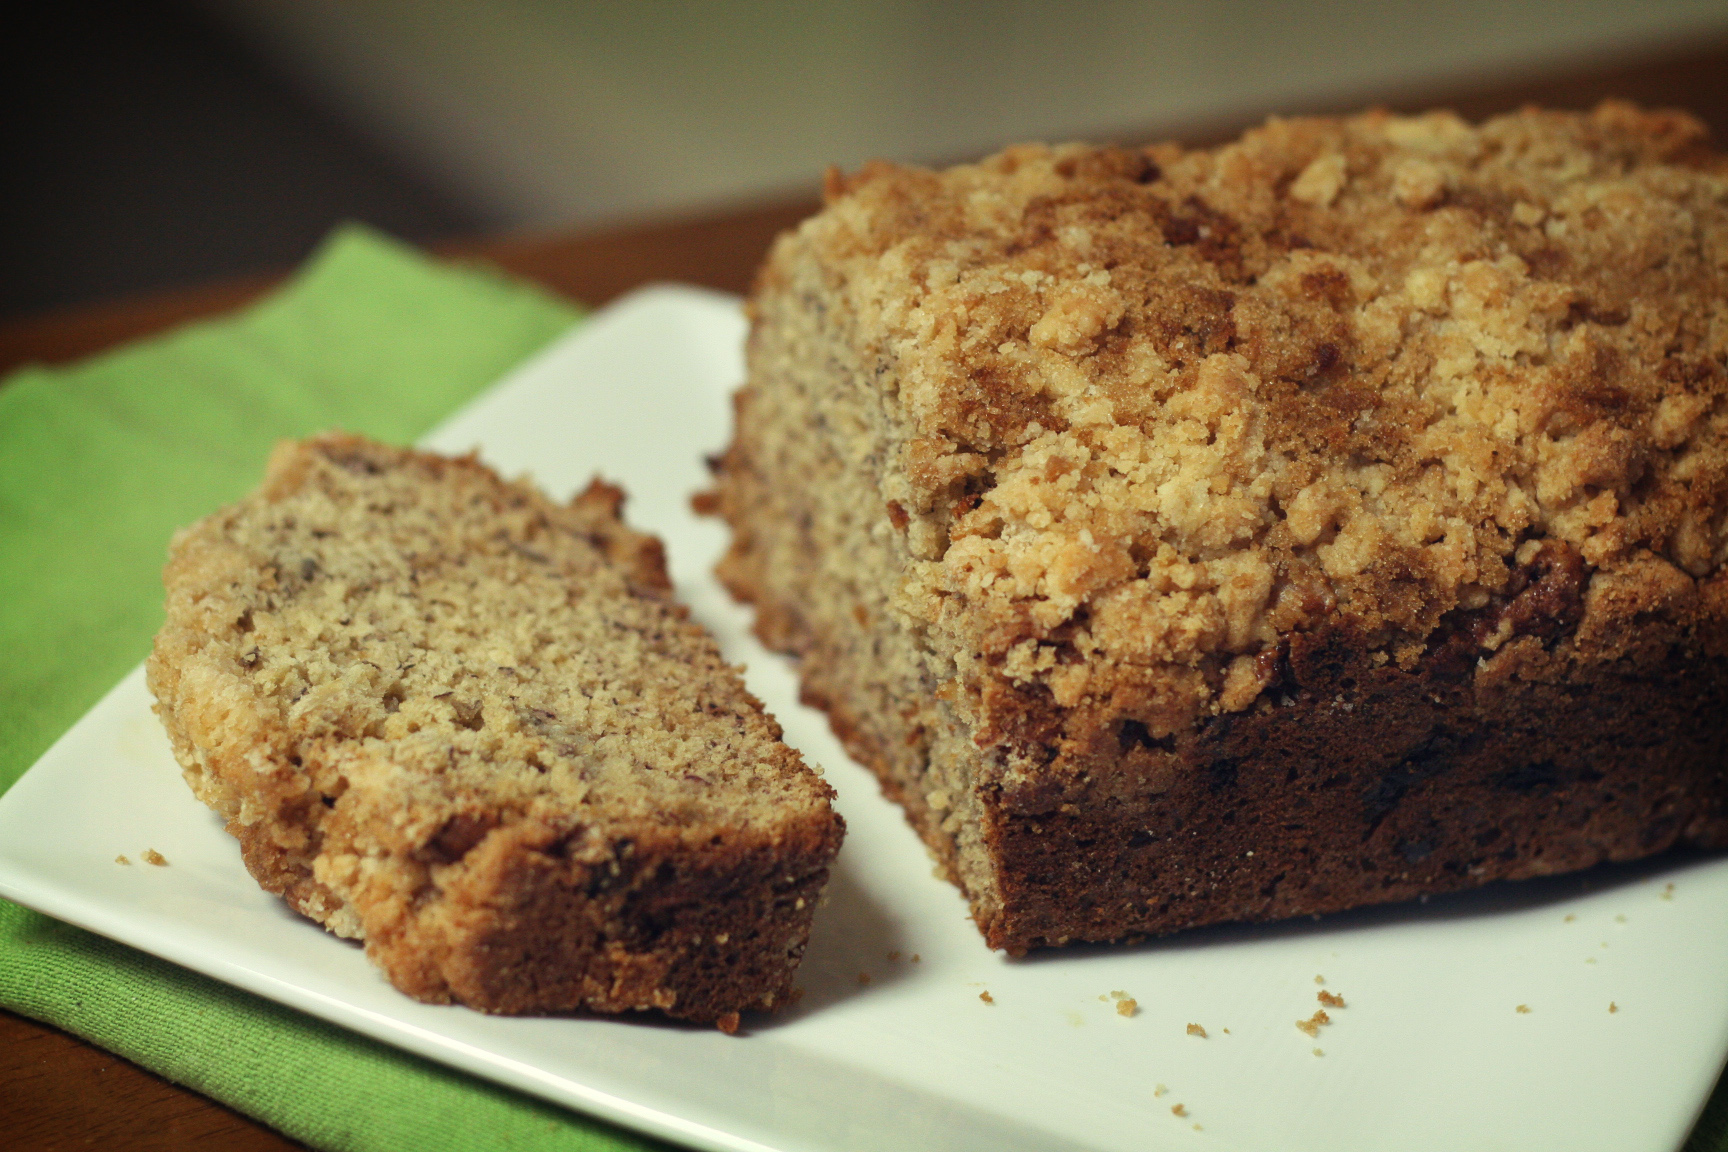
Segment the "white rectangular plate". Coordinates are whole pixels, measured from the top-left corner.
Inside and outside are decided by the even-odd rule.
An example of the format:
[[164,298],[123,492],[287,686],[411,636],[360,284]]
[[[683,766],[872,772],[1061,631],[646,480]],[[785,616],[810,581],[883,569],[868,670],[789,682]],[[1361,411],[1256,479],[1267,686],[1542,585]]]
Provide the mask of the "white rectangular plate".
[[[640,293],[609,309],[507,378],[426,440],[439,451],[479,449],[493,465],[566,495],[598,472],[628,488],[630,520],[664,537],[680,592],[810,760],[824,766],[851,828],[801,973],[802,1003],[733,1037],[645,1018],[502,1018],[416,1003],[392,990],[356,949],[291,913],[245,874],[236,845],[183,785],[137,671],[100,702],[0,802],[0,894],[378,1039],[612,1121],[705,1149],[961,1149],[1520,1150],[1668,1152],[1682,1143],[1728,1054],[1728,860],[1674,860],[1297,923],[1204,930],[1134,947],[1072,949],[1015,962],[989,951],[898,812],[833,740],[823,716],[799,705],[791,668],[748,635],[749,618],[710,578],[725,533],[691,513],[688,497],[708,483],[701,457],[725,444],[744,326],[734,299],[664,287]],[[1294,1026],[1315,1012],[1319,977],[1347,1002],[1312,1039]],[[169,867],[117,866],[151,847],[168,857]],[[1113,991],[1138,1001],[1132,1016],[1119,1015]]]

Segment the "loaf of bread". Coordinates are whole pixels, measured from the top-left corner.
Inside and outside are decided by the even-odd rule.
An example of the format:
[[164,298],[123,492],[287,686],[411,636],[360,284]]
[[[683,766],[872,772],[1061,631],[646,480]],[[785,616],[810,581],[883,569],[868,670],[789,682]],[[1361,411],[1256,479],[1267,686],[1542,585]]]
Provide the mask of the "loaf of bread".
[[337,934],[358,939],[395,986],[416,998],[503,1013],[653,1009],[733,1030],[741,1010],[772,1008],[785,999],[844,826],[830,807],[831,790],[800,760],[708,636],[672,601],[660,545],[619,520],[622,492],[597,482],[568,505],[554,504],[525,483],[507,483],[477,461],[399,450],[341,434],[278,448],[259,492],[177,534],[166,573],[167,618],[147,667],[156,706],[192,790],[226,820],[258,882]]
[[1274,121],[1217,150],[1023,146],[944,173],[879,164],[828,182],[826,210],[779,240],[759,278],[736,430],[710,501],[735,531],[720,575],[756,607],[763,640],[800,657],[804,691],[905,812],[965,894],[990,945],[1011,951],[1350,908],[1728,839],[1728,166],[1690,117],[1610,103],[1587,115],[1527,111],[1473,126],[1450,114]]

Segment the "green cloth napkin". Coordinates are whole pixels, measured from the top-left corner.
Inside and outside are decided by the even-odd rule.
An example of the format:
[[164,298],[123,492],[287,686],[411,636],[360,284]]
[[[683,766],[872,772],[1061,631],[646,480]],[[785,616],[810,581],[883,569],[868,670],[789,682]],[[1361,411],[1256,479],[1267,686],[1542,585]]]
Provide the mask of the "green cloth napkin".
[[[11,785],[50,744],[145,655],[162,615],[160,572],[171,532],[255,487],[274,441],[339,427],[409,443],[578,319],[576,308],[485,268],[442,265],[368,230],[352,226],[333,235],[291,283],[238,315],[192,326],[64,368],[25,368],[0,385],[0,791]],[[389,1048],[10,903],[0,900],[0,1001],[5,1007],[66,1029],[321,1149],[411,1149],[640,1150],[664,1146]]]
[[[70,725],[145,655],[161,616],[160,568],[170,532],[254,487],[272,442],[339,426],[397,442],[411,441],[578,318],[571,306],[483,269],[442,266],[362,228],[337,233],[288,286],[240,315],[194,326],[63,369],[24,369],[0,386],[0,791],[9,785]],[[0,1004],[93,1041],[321,1149],[517,1149],[593,1152],[667,1147],[408,1055],[0,900]],[[1684,1152],[1728,1152],[1728,1087],[1719,1086]]]

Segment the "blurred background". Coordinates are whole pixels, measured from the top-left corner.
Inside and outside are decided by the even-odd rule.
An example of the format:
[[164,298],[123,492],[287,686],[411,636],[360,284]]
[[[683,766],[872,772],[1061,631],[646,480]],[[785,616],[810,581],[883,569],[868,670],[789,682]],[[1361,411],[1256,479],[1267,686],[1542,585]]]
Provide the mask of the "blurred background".
[[[1582,64],[1607,66],[1728,43],[1728,0],[1340,0],[1300,4],[1263,0],[920,0],[763,2],[721,4],[528,0],[72,0],[38,7],[27,29],[15,30],[5,77],[0,319],[146,290],[292,265],[338,220],[359,218],[412,241],[596,226],[809,196],[826,165],[854,166],[872,157],[948,163],[1024,138],[1144,141],[1169,131],[1200,139],[1276,112],[1343,110],[1367,100],[1426,101],[1494,77],[1556,75]],[[1690,78],[1680,68],[1671,85],[1679,103],[1696,82],[1723,89],[1721,77]]]

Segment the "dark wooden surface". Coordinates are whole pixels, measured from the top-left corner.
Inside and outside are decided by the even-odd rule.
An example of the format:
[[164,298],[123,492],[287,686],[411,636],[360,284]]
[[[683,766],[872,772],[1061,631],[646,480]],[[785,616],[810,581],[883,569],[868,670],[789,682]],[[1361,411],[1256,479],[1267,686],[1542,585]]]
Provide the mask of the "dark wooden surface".
[[[254,1122],[68,1035],[0,1011],[0,1145],[23,1152],[89,1148],[143,1150],[148,1149],[277,1150],[300,1147]],[[440,250],[457,259],[483,259],[593,306],[647,282],[674,280],[734,292],[744,291],[772,237],[815,208],[815,193],[684,220],[651,222],[577,234],[512,237],[450,245]],[[1691,110],[1712,127],[1718,141],[1728,141],[1728,40],[1712,40],[1633,59],[1584,61],[1562,70],[1516,76],[1485,76],[1473,84],[1373,93],[1275,112],[1337,112],[1372,102],[1407,111],[1444,104],[1474,118],[1532,103],[1583,109],[1609,95]],[[63,363],[195,318],[221,313],[252,300],[280,279],[281,273],[265,272],[251,278],[0,322],[0,374],[24,363]],[[1222,121],[1148,128],[1144,139],[1174,137],[1198,143],[1221,139],[1241,129],[1242,122]]]

